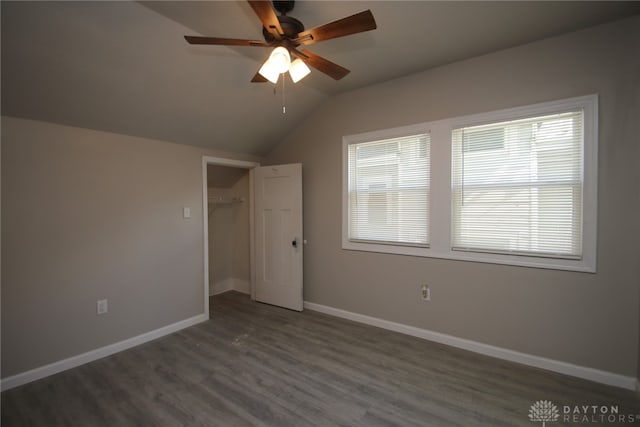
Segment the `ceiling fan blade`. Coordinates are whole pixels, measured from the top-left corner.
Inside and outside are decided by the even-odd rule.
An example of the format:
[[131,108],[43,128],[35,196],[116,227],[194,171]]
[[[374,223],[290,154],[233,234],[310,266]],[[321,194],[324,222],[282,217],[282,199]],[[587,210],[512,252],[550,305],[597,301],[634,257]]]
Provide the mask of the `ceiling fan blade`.
[[376,29],[377,25],[370,9],[351,16],[301,32],[297,36],[301,43],[307,45],[322,41]]
[[224,38],[211,37],[193,36],[184,36],[185,40],[190,44],[197,45],[220,45],[243,46],[269,47],[269,45],[263,41],[255,40],[236,39]]
[[269,81],[257,72],[251,81],[253,83],[263,83]]
[[248,0],[248,2],[264,26],[277,40],[281,40],[281,34],[284,33],[279,21],[270,1]]
[[326,74],[336,80],[340,80],[351,72],[347,69],[324,58],[308,50],[300,51],[292,49],[296,56],[308,65]]

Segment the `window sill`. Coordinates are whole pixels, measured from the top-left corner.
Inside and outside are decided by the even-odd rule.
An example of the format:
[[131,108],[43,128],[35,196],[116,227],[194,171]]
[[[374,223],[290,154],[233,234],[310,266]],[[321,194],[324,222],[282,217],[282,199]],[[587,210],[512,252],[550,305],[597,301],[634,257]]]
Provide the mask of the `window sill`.
[[342,245],[343,250],[361,251],[388,254],[420,257],[495,264],[523,267],[570,271],[589,273],[596,273],[596,265],[595,260],[579,259],[566,259],[516,255],[507,255],[488,253],[456,251],[439,251],[432,248],[366,243],[360,243],[345,241]]

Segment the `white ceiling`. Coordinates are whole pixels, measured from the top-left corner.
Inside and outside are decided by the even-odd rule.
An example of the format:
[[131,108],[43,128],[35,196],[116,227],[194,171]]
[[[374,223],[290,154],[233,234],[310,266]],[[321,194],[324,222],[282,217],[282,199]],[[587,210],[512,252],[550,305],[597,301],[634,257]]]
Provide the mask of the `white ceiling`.
[[[257,84],[249,82],[270,51],[253,47],[190,46],[183,39],[184,34],[237,38],[261,39],[261,24],[245,1],[73,2],[2,2],[2,114],[163,140],[260,155],[265,154],[321,103],[336,94],[461,60],[640,13],[640,2],[587,1],[549,2],[504,2],[298,1],[291,14],[310,28],[368,9],[372,10],[378,25],[378,30],[315,44],[311,50],[351,70],[351,74],[337,82],[317,71],[295,85],[288,80],[283,90],[268,83]],[[287,114],[282,114],[283,94]]]

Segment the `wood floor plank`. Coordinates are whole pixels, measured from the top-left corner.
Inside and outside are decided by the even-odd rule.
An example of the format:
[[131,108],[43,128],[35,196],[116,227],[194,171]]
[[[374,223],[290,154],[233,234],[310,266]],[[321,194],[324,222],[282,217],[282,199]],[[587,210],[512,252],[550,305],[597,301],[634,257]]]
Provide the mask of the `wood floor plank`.
[[[212,316],[209,321],[120,353],[2,393],[1,421],[3,427],[22,426],[50,427],[61,426],[177,426],[350,426],[355,427],[412,426],[533,426],[527,415],[532,404],[539,400],[549,400],[558,405],[616,405],[622,414],[637,414],[640,424],[640,402],[635,393],[488,357],[408,336],[310,311],[299,313],[251,301],[246,295],[230,292],[211,298]],[[561,419],[549,426],[581,425]]]

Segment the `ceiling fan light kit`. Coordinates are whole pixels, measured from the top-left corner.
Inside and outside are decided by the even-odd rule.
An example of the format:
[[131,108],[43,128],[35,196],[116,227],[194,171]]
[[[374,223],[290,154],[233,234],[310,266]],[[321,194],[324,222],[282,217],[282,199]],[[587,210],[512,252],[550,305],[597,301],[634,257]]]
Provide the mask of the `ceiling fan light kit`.
[[[299,81],[310,73],[310,66],[336,80],[340,80],[348,74],[349,70],[307,50],[300,51],[296,48],[301,45],[308,45],[327,40],[376,29],[377,25],[370,9],[348,17],[305,31],[303,24],[298,20],[287,15],[295,5],[295,1],[273,1],[273,5],[270,1],[248,0],[248,2],[262,23],[265,41],[195,36],[185,36],[186,41],[191,44],[264,47],[274,47],[273,51],[254,77],[251,82],[262,82],[269,81],[275,84],[280,74],[284,74],[288,71],[294,83]],[[280,17],[275,14],[274,7],[281,13]],[[290,61],[292,56],[296,57],[294,61]]]
[[277,83],[280,74],[284,74],[288,71],[293,82],[296,83],[302,79],[310,73],[309,67],[299,58],[297,58],[293,61],[291,61],[289,52],[284,47],[276,47],[266,62],[262,66],[258,73],[273,84]]
[[[259,74],[274,84],[277,82],[279,75],[291,71],[292,65],[290,53],[287,49],[281,46],[277,46],[271,53],[269,57],[262,66],[259,71]],[[293,82],[300,80],[303,76]],[[293,80],[293,73],[292,78]]]

